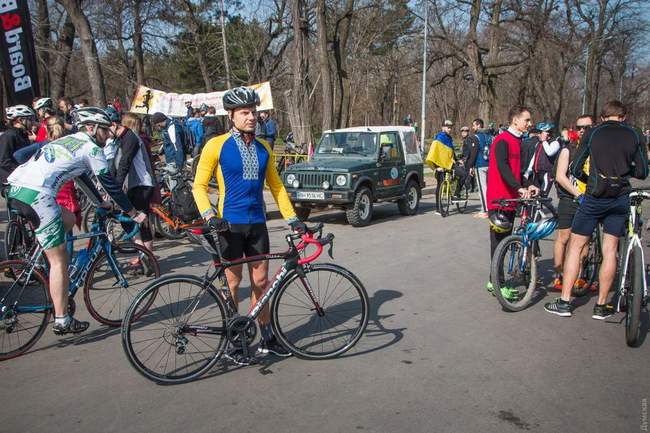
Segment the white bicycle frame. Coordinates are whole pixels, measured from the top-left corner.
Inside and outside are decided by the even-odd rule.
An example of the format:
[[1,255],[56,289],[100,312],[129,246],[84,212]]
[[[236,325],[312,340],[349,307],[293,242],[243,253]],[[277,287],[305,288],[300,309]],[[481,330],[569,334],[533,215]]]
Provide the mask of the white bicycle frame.
[[[628,221],[628,228],[626,234],[626,241],[627,241],[624,259],[622,265],[622,269],[618,291],[619,293],[616,311],[620,312],[621,303],[625,294],[625,285],[628,269],[628,264],[631,252],[633,248],[638,247],[638,249],[641,253],[641,258],[643,266],[642,272],[643,282],[643,299],[647,298],[647,286],[644,251],[643,250],[641,240],[637,232],[634,231],[634,228],[640,215],[637,211],[637,205],[631,203]],[[633,192],[629,194],[631,199],[640,196],[646,199],[650,199],[650,193],[644,192]]]

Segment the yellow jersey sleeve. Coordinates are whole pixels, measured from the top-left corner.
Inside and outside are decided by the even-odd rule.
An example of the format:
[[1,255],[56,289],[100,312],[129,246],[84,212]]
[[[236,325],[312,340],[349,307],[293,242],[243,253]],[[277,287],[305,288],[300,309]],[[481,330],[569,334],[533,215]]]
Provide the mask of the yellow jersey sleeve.
[[288,221],[297,219],[296,214],[287,192],[275,166],[275,159],[272,151],[268,143],[264,140],[258,138],[258,141],[263,144],[269,154],[269,158],[265,173],[265,180],[284,219]]
[[[215,215],[220,216],[218,212],[215,212],[209,199],[208,190],[208,183],[213,176],[217,178],[219,185],[223,185],[220,181],[219,166],[219,157],[224,143],[230,134],[226,134],[210,139],[205,145],[201,153],[193,185],[193,195],[199,211],[202,216],[206,220]],[[224,192],[220,189],[219,199],[220,203]]]

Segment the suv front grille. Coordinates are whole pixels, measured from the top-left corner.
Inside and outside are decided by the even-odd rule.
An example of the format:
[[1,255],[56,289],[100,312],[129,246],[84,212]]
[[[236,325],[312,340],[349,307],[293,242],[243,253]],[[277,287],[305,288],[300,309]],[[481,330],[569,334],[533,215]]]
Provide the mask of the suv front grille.
[[298,173],[296,178],[300,181],[300,186],[306,188],[321,188],[324,181],[328,181],[332,185],[332,175],[328,173],[325,174],[321,173]]

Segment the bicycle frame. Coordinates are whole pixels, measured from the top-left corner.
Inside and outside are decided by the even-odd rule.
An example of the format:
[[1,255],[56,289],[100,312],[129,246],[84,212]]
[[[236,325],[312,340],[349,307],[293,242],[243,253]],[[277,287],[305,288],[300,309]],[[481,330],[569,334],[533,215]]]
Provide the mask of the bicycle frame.
[[[621,312],[621,304],[625,295],[625,283],[627,275],[629,258],[632,250],[637,247],[641,254],[642,263],[646,264],[640,234],[642,227],[641,215],[642,213],[642,205],[640,201],[638,205],[634,199],[638,197],[646,198],[650,198],[650,194],[633,192],[630,195],[631,200],[628,221],[628,226],[626,236],[626,246],[621,271],[620,280],[618,291],[619,295],[618,298],[616,311]],[[643,294],[642,299],[646,299],[648,293],[647,288],[646,271],[644,267],[642,272],[643,282]]]
[[[225,301],[227,306],[232,310],[232,317],[240,317],[234,305],[229,289],[224,289],[223,284],[225,280],[225,270],[231,267],[266,260],[277,260],[284,259],[283,263],[269,282],[261,295],[251,307],[245,317],[252,321],[256,319],[261,311],[280,286],[287,274],[294,269],[300,274],[303,266],[307,265],[317,259],[322,252],[324,244],[330,244],[335,236],[328,234],[324,240],[304,235],[301,242],[297,245],[293,244],[292,240],[297,239],[295,235],[289,235],[285,238],[290,246],[286,252],[280,253],[272,253],[248,257],[230,261],[222,260],[218,236],[214,237],[217,245],[217,252],[220,258],[219,262],[215,261],[215,269],[210,275],[206,274],[203,279],[205,290],[218,278],[222,284],[221,291],[226,293],[219,293]],[[184,325],[182,331],[197,334],[217,334],[225,332],[219,327],[197,326]],[[318,315],[323,315],[323,311],[307,279],[300,278],[304,287]],[[317,251],[309,257],[300,258],[300,253],[310,244],[316,246]],[[191,304],[187,316],[191,316],[199,304],[202,293],[200,290]],[[207,251],[214,250],[205,237],[200,238]]]
[[[106,255],[113,274],[117,277],[117,283],[123,287],[127,287],[128,283],[121,271],[112,253],[113,244],[108,240],[104,225],[97,222],[93,224],[91,232],[76,236],[66,235],[66,242],[71,245],[75,240],[89,239],[88,245],[85,250],[88,251],[88,259],[84,266],[78,270],[69,283],[68,290],[69,295],[72,299],[77,292],[83,285],[93,263],[103,250]],[[54,309],[52,304],[44,305],[22,306],[16,305],[22,296],[25,286],[23,285],[14,305],[14,310],[19,313],[30,313],[41,312]],[[28,261],[29,265],[29,270],[25,278],[28,282],[32,277],[33,272],[39,262],[39,260],[44,254],[44,250],[40,244],[38,244]],[[19,280],[18,278],[10,288],[3,299],[0,299],[0,309],[3,313],[6,307],[4,303],[5,299],[12,293]],[[96,243],[91,240],[95,238],[100,238]]]

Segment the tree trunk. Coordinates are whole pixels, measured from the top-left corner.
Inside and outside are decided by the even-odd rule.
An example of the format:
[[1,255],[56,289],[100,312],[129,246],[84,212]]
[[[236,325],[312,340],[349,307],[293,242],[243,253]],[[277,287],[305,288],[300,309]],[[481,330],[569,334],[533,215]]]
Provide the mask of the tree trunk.
[[312,142],[311,131],[311,114],[309,104],[309,96],[310,88],[307,77],[309,69],[309,65],[307,56],[309,24],[304,0],[291,0],[291,9],[293,32],[294,33],[292,66],[293,78],[292,88],[290,96],[292,100],[287,104],[288,108],[291,127],[294,137],[294,142],[302,144],[307,144]]
[[106,98],[105,85],[101,66],[98,55],[97,49],[89,22],[81,7],[81,0],[61,0],[75,28],[76,32],[79,36],[81,48],[88,73],[88,79],[90,83],[92,93],[93,103],[99,106],[106,106]]
[[52,98],[57,99],[65,95],[67,71],[73,47],[75,36],[75,28],[69,15],[68,15],[56,43],[56,47],[57,56],[51,69],[51,94]]
[[332,81],[330,69],[328,49],[326,4],[325,0],[317,0],[317,11],[318,37],[319,51],[320,69],[322,85],[322,99],[323,103],[322,124],[322,130],[328,130],[332,129],[333,104],[333,94]]
[[134,0],[134,29],[133,44],[135,63],[135,67],[136,81],[138,85],[146,85],[146,82],[144,66],[143,39],[142,35],[143,25],[142,26],[141,8],[142,0]]
[[349,122],[350,94],[349,88],[350,86],[350,80],[347,71],[347,61],[348,53],[347,46],[352,20],[352,15],[354,8],[354,0],[347,0],[344,16],[339,20],[340,32],[338,25],[335,32],[334,39],[334,55],[336,66],[336,76],[338,99],[338,105],[336,115],[336,128],[347,127]]
[[49,72],[50,58],[49,52],[51,45],[49,11],[48,9],[47,0],[38,0],[37,8],[38,18],[37,38],[41,48],[39,55],[43,65],[40,76],[42,81],[41,91],[45,94],[49,94],[50,82],[50,70]]

